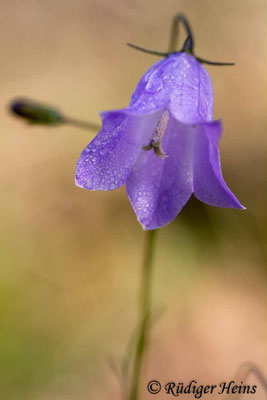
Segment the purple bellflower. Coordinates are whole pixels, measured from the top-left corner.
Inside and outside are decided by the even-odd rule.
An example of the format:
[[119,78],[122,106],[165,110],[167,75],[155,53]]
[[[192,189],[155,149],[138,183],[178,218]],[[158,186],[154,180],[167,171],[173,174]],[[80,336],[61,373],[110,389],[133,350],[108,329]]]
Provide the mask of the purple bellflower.
[[181,52],[162,54],[167,57],[153,65],[142,77],[133,94],[129,106],[124,109],[101,112],[103,126],[100,132],[83,151],[78,161],[76,173],[76,185],[89,190],[113,190],[125,184],[128,196],[139,221],[145,230],[155,229],[164,226],[174,219],[187,202],[193,193],[200,200],[210,205],[219,207],[244,208],[226,185],[221,172],[219,152],[219,144],[222,128],[220,120],[213,121],[213,89],[210,77],[200,62],[207,62],[194,56],[191,42],[188,37]]

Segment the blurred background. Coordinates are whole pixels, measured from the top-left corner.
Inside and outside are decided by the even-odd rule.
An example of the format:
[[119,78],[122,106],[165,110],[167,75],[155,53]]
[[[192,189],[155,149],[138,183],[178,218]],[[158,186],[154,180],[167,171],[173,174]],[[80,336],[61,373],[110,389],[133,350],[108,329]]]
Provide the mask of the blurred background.
[[[263,0],[166,0],[162,2],[153,0],[58,0],[12,0],[1,3],[0,45],[1,52],[0,85],[1,151],[0,248],[0,398],[11,400],[57,400],[120,399],[121,384],[114,373],[114,364],[119,367],[130,336],[136,327],[138,286],[140,277],[144,236],[123,188],[112,192],[88,192],[74,186],[75,165],[80,153],[96,133],[68,126],[53,128],[30,126],[8,114],[8,103],[16,96],[29,97],[58,107],[69,116],[100,123],[99,111],[126,107],[139,78],[158,58],[126,48],[125,42],[131,42],[151,49],[166,50],[172,17],[178,12],[185,12],[192,24],[196,38],[196,53],[203,58],[221,61],[236,61],[236,67],[207,67],[213,81],[215,94],[215,118],[222,118],[224,129],[221,145],[221,161],[226,182],[247,210],[217,209],[203,204],[192,198],[174,222],[159,231],[156,255],[154,283],[154,310],[162,315],[153,326],[145,380],[157,379],[163,383],[172,380],[183,382],[193,379],[203,383],[214,384],[233,378],[239,366],[246,361],[254,361],[263,371],[266,364],[266,259],[264,255],[267,234],[266,179],[266,91],[267,2]],[[256,378],[251,377],[248,381],[259,386],[253,400],[263,400],[264,394]]]

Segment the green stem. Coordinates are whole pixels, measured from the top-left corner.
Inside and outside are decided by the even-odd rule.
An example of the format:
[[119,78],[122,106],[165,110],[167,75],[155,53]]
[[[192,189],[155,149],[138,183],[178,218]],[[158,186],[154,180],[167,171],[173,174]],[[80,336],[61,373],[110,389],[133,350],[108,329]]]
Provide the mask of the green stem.
[[153,255],[155,247],[155,242],[156,230],[146,231],[146,237],[145,252],[142,276],[140,299],[139,324],[139,330],[136,347],[134,360],[133,365],[133,372],[130,393],[130,400],[137,400],[139,392],[140,384],[140,380],[145,352],[148,343],[149,323],[151,301],[153,262]]
[[66,117],[64,117],[64,123],[78,127],[83,129],[90,130],[100,130],[101,128],[101,126],[97,124],[92,123],[80,120]]

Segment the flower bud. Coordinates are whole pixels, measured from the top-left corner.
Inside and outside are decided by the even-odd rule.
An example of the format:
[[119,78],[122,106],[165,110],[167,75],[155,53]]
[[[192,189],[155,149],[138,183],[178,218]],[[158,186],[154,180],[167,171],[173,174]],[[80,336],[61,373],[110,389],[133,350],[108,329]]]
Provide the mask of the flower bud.
[[32,100],[24,99],[17,99],[12,101],[10,105],[10,111],[20,117],[23,118],[32,124],[52,125],[56,125],[64,123],[65,119],[61,112],[49,106],[44,105]]

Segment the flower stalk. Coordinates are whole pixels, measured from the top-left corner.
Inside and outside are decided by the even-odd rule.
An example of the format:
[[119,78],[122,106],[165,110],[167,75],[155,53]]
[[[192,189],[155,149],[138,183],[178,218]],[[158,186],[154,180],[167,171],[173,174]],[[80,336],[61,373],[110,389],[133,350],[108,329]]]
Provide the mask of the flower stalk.
[[141,375],[145,353],[147,348],[149,333],[149,326],[151,310],[152,279],[153,269],[153,262],[155,247],[156,230],[150,230],[145,233],[146,237],[145,249],[142,276],[140,296],[139,325],[138,323],[139,328],[133,365],[132,379],[130,391],[130,400],[137,400],[139,395]]

